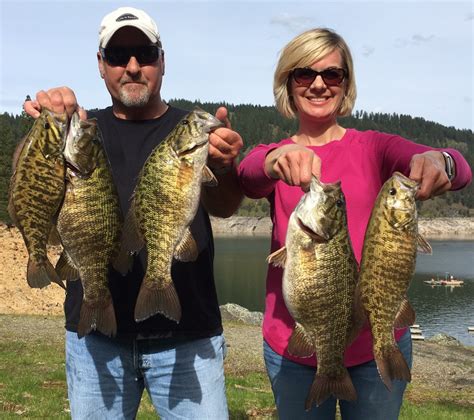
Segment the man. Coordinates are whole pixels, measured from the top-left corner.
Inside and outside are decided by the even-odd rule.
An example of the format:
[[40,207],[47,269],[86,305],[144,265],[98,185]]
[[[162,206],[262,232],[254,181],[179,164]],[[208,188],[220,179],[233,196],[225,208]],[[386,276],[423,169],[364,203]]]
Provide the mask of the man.
[[[224,379],[223,362],[225,346],[213,275],[213,239],[208,213],[227,218],[237,209],[242,197],[236,178],[236,171],[233,163],[243,144],[240,136],[229,128],[226,108],[219,108],[215,117],[226,122],[227,127],[216,129],[210,136],[208,165],[216,175],[219,185],[212,188],[203,187],[201,202],[191,228],[201,253],[195,262],[173,264],[172,275],[182,308],[182,317],[179,324],[158,314],[142,322],[134,322],[133,311],[145,268],[143,254],[135,259],[132,271],[125,278],[112,270],[109,279],[118,325],[118,336],[110,339],[96,332],[78,339],[77,328],[83,292],[81,282],[68,282],[65,305],[66,325],[66,368],[71,414],[74,419],[90,418],[134,418],[145,387],[160,417],[179,418],[222,419],[228,417]],[[96,117],[100,127],[124,214],[126,214],[138,174],[153,148],[163,140],[187,112],[170,106],[161,99],[160,92],[165,65],[161,41],[155,22],[143,11],[125,6],[103,17],[99,33],[98,68],[112,99],[112,107],[87,113],[79,107],[74,92],[66,86],[38,92],[35,100],[25,102],[25,112],[36,118],[43,107],[59,113],[66,111],[70,116],[77,109],[82,118]]]

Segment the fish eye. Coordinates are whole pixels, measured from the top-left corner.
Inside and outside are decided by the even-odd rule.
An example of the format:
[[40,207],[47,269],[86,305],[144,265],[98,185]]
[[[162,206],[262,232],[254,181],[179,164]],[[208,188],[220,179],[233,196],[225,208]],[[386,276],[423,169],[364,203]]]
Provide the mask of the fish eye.
[[182,125],[188,125],[189,123],[190,122],[186,119],[185,118],[182,122]]
[[389,190],[389,194],[392,195],[396,195],[397,191],[395,188],[392,188]]
[[50,130],[50,126],[49,122],[45,122],[44,125],[44,129],[48,130],[49,128]]
[[344,201],[340,199],[339,198],[336,202],[336,206],[339,208],[343,207],[344,203]]

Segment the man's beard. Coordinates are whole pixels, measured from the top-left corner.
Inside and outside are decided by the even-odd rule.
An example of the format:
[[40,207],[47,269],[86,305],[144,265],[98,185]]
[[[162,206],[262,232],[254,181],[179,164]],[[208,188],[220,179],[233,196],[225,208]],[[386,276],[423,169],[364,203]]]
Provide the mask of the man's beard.
[[126,84],[123,84],[119,90],[119,96],[121,101],[125,106],[130,107],[142,107],[148,104],[150,97],[150,93],[148,87],[144,84],[139,87],[135,87],[132,91],[126,89]]

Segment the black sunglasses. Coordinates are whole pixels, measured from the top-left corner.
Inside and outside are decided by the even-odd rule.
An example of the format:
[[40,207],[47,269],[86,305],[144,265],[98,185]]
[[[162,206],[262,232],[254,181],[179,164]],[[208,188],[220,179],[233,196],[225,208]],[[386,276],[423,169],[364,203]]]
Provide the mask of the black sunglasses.
[[114,47],[100,48],[100,52],[103,59],[112,66],[126,66],[133,55],[140,65],[147,65],[156,62],[159,57],[160,49],[157,45],[148,45],[146,46],[122,47]]
[[291,75],[296,82],[301,85],[306,86],[310,86],[314,81],[319,74],[326,85],[331,86],[335,86],[340,85],[347,76],[347,72],[344,68],[332,67],[319,71],[314,70],[308,67],[303,68],[296,68],[292,70]]

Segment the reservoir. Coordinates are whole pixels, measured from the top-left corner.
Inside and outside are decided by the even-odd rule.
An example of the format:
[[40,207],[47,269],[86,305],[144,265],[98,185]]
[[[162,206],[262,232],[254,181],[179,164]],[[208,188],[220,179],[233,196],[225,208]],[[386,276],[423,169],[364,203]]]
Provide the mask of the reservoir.
[[[474,333],[468,333],[468,326],[474,327],[474,241],[438,241],[430,240],[434,255],[418,255],[415,275],[409,288],[409,299],[416,312],[416,319],[426,339],[441,332],[459,339],[463,344],[474,346]],[[252,311],[264,311],[265,283],[267,267],[266,259],[270,248],[270,237],[215,237],[215,278],[220,304],[236,303]],[[463,285],[458,287],[429,285],[423,282],[435,278],[444,279],[447,274],[464,281]]]

